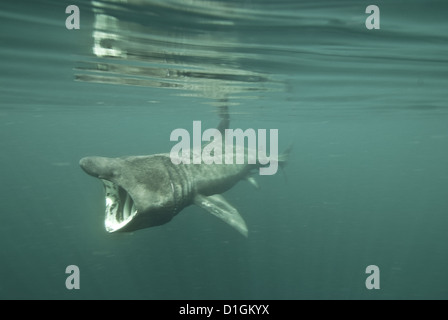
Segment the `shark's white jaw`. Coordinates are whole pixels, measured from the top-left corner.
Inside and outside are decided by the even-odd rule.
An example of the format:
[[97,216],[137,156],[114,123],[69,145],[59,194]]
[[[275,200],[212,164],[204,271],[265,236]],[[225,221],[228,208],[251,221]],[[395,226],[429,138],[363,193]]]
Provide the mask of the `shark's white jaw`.
[[135,206],[134,201],[127,191],[116,184],[110,181],[101,178],[105,188],[105,230],[111,233],[118,231],[122,229],[136,216],[138,212]]

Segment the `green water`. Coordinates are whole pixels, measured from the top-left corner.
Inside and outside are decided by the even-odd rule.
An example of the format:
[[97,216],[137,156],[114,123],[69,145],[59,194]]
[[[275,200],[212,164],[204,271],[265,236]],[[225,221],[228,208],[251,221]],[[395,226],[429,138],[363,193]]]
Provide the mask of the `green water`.
[[[448,72],[446,22],[447,4],[443,1],[377,1],[381,14],[381,29],[367,30],[364,23],[368,1],[143,1],[118,4],[38,0],[23,2],[3,1],[0,5],[0,204],[0,299],[448,299],[448,105]],[[112,157],[168,152],[174,144],[168,139],[175,128],[191,129],[194,120],[201,120],[204,128],[213,128],[218,122],[218,108],[225,98],[228,102],[232,128],[279,129],[279,151],[294,145],[287,167],[273,176],[255,176],[260,186],[259,191],[244,180],[224,194],[227,200],[238,209],[248,225],[249,235],[247,239],[212,215],[195,206],[187,207],[168,224],[127,234],[108,234],[104,228],[104,193],[100,182],[84,173],[77,163],[83,156],[98,155]],[[81,15],[80,30],[66,30],[66,5],[78,4]],[[80,270],[80,290],[68,290],[65,285],[67,265],[77,265]],[[369,264],[380,268],[380,289],[367,290],[365,283]],[[107,57],[94,55],[95,30],[103,32],[102,48],[115,49]],[[99,15],[109,16],[107,25],[99,23]]]

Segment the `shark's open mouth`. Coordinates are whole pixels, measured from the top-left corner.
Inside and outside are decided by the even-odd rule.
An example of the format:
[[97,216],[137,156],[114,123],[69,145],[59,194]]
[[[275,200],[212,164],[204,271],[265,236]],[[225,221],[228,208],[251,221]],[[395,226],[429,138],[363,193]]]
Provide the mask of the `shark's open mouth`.
[[118,231],[128,224],[134,217],[137,213],[137,209],[135,208],[135,204],[132,198],[127,191],[118,185],[112,182],[107,180],[101,179],[104,185],[105,189],[105,227],[107,231],[111,233],[117,231]]

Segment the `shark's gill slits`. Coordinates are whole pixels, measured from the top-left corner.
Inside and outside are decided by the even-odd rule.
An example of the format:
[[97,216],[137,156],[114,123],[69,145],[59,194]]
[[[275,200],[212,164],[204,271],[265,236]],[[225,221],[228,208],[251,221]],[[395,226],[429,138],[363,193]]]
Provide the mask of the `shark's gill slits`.
[[132,219],[137,213],[134,202],[132,198],[125,189],[110,181],[102,179],[105,189],[105,227],[108,232],[113,232],[118,231],[129,223]]
[[127,219],[128,218],[132,215],[132,213],[134,210],[134,203],[132,199],[129,195],[130,194],[126,193],[125,198],[124,204],[122,212],[122,216],[123,220]]

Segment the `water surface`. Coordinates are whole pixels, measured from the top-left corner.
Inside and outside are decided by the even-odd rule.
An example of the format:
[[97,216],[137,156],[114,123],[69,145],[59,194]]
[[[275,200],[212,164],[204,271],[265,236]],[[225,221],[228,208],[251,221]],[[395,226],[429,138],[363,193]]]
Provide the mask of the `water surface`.
[[[43,0],[22,2],[4,1],[0,5],[0,69],[0,179],[0,298],[5,299],[427,299],[447,299],[448,187],[448,74],[446,20],[447,4],[443,1],[379,1],[381,30],[367,30],[365,25],[367,1],[148,1],[82,1],[68,2]],[[229,105],[233,128],[279,129],[279,150],[294,144],[288,167],[273,176],[256,176],[261,188],[257,190],[244,180],[224,195],[246,219],[250,234],[246,239],[211,215],[193,206],[184,210],[167,225],[127,234],[108,234],[104,229],[104,198],[101,183],[84,174],[78,165],[79,159],[87,155],[118,156],[168,152],[173,145],[168,136],[176,127],[191,130],[193,120],[201,120],[204,128],[216,126],[222,104]],[[81,290],[66,290],[65,267],[75,264],[81,269]],[[67,31],[65,6],[78,4],[81,14],[81,29]],[[381,272],[381,289],[366,290],[366,266],[377,265]]]

